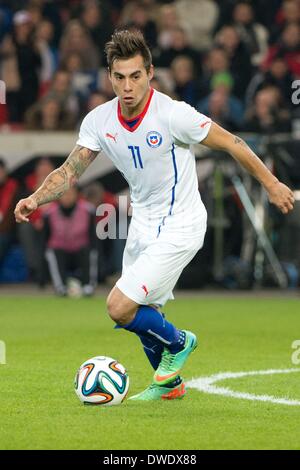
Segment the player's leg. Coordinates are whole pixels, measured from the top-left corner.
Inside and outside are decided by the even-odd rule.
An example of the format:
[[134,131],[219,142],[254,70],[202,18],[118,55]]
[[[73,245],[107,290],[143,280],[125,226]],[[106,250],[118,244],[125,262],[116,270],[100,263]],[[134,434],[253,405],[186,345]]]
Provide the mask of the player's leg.
[[192,259],[202,244],[204,238],[204,237],[190,240],[177,240],[162,239],[149,245],[126,271],[118,281],[116,287],[137,303],[141,305],[129,323],[120,325],[125,329],[141,334],[146,333],[160,341],[164,346],[161,362],[154,375],[154,382],[159,385],[166,385],[177,377],[190,354],[197,346],[196,336],[191,332],[177,329],[173,324],[167,321],[148,304],[156,303],[163,305],[167,300],[183,269]]
[[[135,333],[140,339],[143,345],[144,350],[153,368],[156,369],[160,363],[165,344],[173,342],[173,337],[176,330],[172,324],[166,321],[163,315],[153,306],[139,305],[124,294],[116,287],[114,287],[108,297],[107,302],[108,312],[112,319],[116,322],[117,326]],[[166,386],[162,386],[153,384],[140,394],[131,398],[142,400],[168,399],[181,398],[185,393],[184,385],[181,377],[175,375]],[[179,332],[175,337],[180,336]]]
[[[178,375],[169,383],[163,388],[154,387],[153,384],[141,393],[131,398],[134,399],[145,400],[161,398],[169,399],[182,397],[185,393],[184,385],[182,378]],[[164,343],[152,335],[135,331],[134,331],[141,341],[144,351],[150,363],[154,370],[157,369],[161,361],[164,348]],[[158,311],[163,318],[165,318],[164,314],[160,312],[156,306],[150,304],[150,307]],[[117,323],[116,328],[122,328]],[[172,390],[175,389],[175,392]]]
[[[130,397],[131,400],[145,401],[159,399],[171,399],[182,398],[185,394],[185,385],[182,378],[179,374],[173,381],[165,386],[158,386],[153,383],[142,392]],[[159,341],[154,338],[140,335],[140,339],[143,346],[144,351],[155,372],[155,370],[159,367],[164,349],[164,345]],[[150,305],[153,307],[159,309],[155,305]],[[163,317],[166,316],[162,313]]]
[[[150,363],[154,370],[156,370],[161,360],[162,354],[164,347],[162,343],[154,338],[143,335],[139,335],[139,338],[142,344],[145,353]],[[151,307],[155,308],[159,311],[160,311],[158,307],[154,305],[151,305]]]
[[[150,334],[145,331],[130,329],[126,325],[120,326],[117,321],[116,328],[124,328],[135,333],[139,338],[143,346],[144,351],[148,359],[154,370],[158,368],[162,358],[162,354],[164,350],[164,344],[161,340]],[[112,310],[111,303],[116,299],[118,306],[124,309],[128,308],[137,309],[138,314],[138,309],[143,306],[134,303],[128,302],[128,299],[124,298],[122,293],[118,292],[117,287],[115,291],[113,289],[108,299],[109,308],[109,312],[113,311]],[[168,388],[172,388],[176,387],[182,383],[181,377],[177,376],[172,382],[168,384]],[[158,308],[154,305],[150,305],[151,310],[149,310],[149,317],[151,320],[151,314],[152,310],[157,311],[162,318],[165,318],[164,314],[160,312]],[[169,390],[165,391],[166,394]],[[151,391],[153,395],[153,390],[151,390]],[[128,317],[127,321],[130,319]],[[124,302],[122,305],[122,301]]]
[[183,349],[185,341],[185,334],[176,328],[173,324],[166,320],[162,314],[155,308],[149,305],[142,305],[134,301],[120,290],[116,285],[110,293],[107,300],[107,307],[110,317],[121,327],[127,330],[135,333],[139,336],[145,336],[159,342],[162,346],[167,347],[171,352],[175,353]]

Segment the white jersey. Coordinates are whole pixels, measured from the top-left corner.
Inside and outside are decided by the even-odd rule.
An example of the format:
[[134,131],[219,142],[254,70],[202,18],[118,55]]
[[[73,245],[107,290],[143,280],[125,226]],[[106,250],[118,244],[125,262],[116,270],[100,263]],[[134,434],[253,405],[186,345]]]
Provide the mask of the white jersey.
[[128,182],[130,189],[133,214],[131,225],[136,226],[142,233],[152,233],[159,237],[162,231],[180,233],[193,237],[196,231],[204,230],[199,225],[206,225],[206,212],[199,193],[194,154],[191,149],[191,145],[202,141],[208,134],[211,124],[211,120],[184,102],[178,102],[163,94],[152,89],[150,96],[137,124],[129,126],[121,114],[119,100],[116,98],[92,110],[84,119],[81,126],[77,144],[95,151],[103,151],[112,161]]

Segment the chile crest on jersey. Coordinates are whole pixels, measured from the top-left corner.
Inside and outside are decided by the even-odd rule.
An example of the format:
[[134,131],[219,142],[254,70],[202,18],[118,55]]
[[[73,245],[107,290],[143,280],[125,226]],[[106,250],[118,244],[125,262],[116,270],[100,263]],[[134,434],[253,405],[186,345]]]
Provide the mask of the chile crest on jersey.
[[160,146],[162,142],[162,135],[157,131],[151,131],[147,133],[146,140],[148,145],[152,148],[156,148]]

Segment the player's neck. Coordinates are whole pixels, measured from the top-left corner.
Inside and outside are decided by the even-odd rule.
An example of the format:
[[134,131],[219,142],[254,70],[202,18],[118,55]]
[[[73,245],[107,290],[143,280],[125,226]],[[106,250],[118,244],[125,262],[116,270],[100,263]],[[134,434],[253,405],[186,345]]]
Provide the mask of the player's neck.
[[132,108],[125,106],[120,101],[121,113],[123,118],[129,120],[139,116],[143,111],[149,99],[151,93],[151,89],[150,86],[144,97],[141,101],[136,107]]

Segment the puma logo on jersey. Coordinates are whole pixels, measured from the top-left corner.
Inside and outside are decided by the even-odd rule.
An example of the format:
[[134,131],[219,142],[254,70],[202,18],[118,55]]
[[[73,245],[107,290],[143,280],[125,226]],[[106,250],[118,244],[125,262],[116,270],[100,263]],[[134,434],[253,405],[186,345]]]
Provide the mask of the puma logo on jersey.
[[206,121],[199,126],[202,128],[204,128],[206,125],[211,123],[210,119],[209,121]]
[[110,138],[110,139],[114,140],[115,144],[116,142],[117,132],[115,135],[109,134],[111,133],[106,133],[106,137]]
[[141,286],[144,291],[145,291],[146,295],[146,297],[149,293],[146,286],[144,285]]

